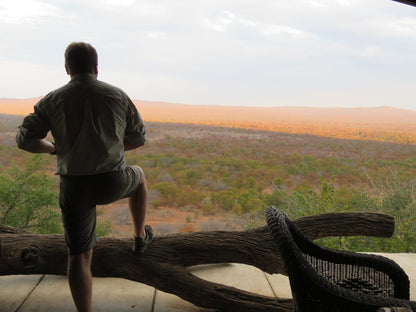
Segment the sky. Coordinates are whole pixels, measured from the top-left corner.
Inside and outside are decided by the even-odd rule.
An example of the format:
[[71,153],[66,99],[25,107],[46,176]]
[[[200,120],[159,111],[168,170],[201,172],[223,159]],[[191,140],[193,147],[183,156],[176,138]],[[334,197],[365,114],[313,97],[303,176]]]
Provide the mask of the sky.
[[373,107],[386,106],[416,110],[416,7],[389,0],[147,0],[0,0],[0,98],[24,98],[41,96],[70,81],[64,69],[64,49],[73,41],[87,41],[97,49],[99,57],[99,79],[115,85],[126,91],[132,99],[192,104],[259,106]]

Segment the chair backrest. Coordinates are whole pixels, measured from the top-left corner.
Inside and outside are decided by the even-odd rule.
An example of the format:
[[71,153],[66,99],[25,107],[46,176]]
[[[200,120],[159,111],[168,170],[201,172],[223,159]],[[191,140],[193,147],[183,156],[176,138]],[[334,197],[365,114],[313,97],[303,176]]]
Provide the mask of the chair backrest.
[[284,213],[273,207],[266,210],[266,217],[267,223],[283,259],[289,279],[296,311],[303,311],[303,306],[308,306],[310,296],[309,291],[313,286],[310,279],[308,277],[314,273],[312,269],[308,264],[304,258],[301,250],[293,237],[290,229],[288,225],[288,218]]
[[[280,251],[289,277],[293,297],[298,311],[347,311],[357,305],[360,300],[376,300],[368,310],[364,309],[360,311],[375,311],[374,306],[389,306],[390,301],[385,301],[385,305],[378,301],[382,298],[396,298],[409,299],[409,280],[404,271],[395,263],[387,258],[371,255],[365,255],[335,250],[319,246],[302,233],[288,218],[283,212],[271,206],[266,212],[267,224]],[[403,306],[402,302],[397,306]]]

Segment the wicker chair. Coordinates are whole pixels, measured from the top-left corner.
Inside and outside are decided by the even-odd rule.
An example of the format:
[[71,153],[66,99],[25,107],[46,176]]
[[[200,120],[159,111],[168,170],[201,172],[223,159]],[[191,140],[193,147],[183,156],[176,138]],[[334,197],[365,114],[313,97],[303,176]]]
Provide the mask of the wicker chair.
[[319,246],[302,233],[288,218],[284,213],[273,207],[266,209],[266,217],[267,223],[283,259],[290,282],[296,312],[314,311],[343,312],[369,311],[374,312],[383,307],[404,307],[406,311],[416,311],[416,302],[409,300],[409,279],[405,272],[393,261],[385,257],[335,250]]

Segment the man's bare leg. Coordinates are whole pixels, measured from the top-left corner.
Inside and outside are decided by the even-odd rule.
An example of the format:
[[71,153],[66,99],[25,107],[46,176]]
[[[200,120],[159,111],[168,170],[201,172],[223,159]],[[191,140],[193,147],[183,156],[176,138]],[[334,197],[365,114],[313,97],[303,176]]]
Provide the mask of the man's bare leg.
[[81,254],[71,255],[68,256],[68,279],[71,292],[74,302],[78,312],[92,312],[92,284],[91,263],[93,251],[90,250]]
[[140,168],[142,175],[142,179],[137,190],[129,199],[129,206],[133,222],[135,234],[136,237],[140,237],[144,239],[146,235],[144,228],[145,226],[145,220],[147,208],[147,195],[148,191],[145,177],[142,169]]

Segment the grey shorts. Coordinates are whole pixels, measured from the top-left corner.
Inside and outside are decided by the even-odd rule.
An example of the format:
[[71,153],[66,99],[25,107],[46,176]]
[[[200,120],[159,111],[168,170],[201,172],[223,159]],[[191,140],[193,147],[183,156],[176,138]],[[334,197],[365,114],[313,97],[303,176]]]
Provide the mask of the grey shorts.
[[70,254],[77,254],[85,252],[93,248],[97,244],[96,227],[96,205],[102,205],[111,203],[122,198],[131,197],[143,180],[142,169],[137,166],[127,166],[125,170],[106,173],[89,176],[60,176],[60,188],[59,203],[61,208],[63,223],[65,231],[65,238]]

